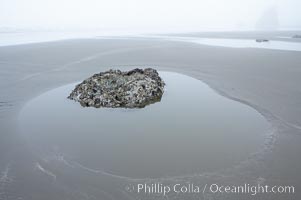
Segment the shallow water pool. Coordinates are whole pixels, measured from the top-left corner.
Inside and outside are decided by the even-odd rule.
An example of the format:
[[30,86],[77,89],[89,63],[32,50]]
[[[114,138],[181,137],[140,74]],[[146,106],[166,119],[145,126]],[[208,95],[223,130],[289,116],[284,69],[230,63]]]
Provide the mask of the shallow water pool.
[[269,130],[269,125],[263,117],[254,109],[246,105],[226,98],[218,94],[205,84],[198,80],[185,75],[169,72],[159,72],[166,84],[165,91],[161,101],[141,109],[107,108],[82,108],[80,104],[66,98],[74,87],[76,83],[57,88],[41,95],[28,102],[21,112],[19,119],[19,131],[27,140],[28,144],[41,158],[54,150],[68,157],[73,162],[87,169],[104,171],[117,176],[137,178],[153,178],[185,175],[216,171],[236,165],[245,160],[253,153],[259,150],[264,142],[265,135]]

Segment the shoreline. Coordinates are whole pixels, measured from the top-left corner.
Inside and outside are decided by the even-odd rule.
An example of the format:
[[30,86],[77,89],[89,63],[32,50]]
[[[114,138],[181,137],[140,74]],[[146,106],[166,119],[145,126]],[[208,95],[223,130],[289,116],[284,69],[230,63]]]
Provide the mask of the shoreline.
[[[146,37],[146,39],[150,39],[154,37],[158,37],[158,39],[163,39],[159,37],[179,37],[190,38],[188,37],[197,38],[224,39],[244,39],[248,40],[263,39],[267,39],[277,41],[290,42],[294,42],[298,43],[301,42],[301,39],[293,38],[294,35],[301,35],[301,30],[279,30],[277,31],[230,31],[212,32],[208,31],[198,32],[190,32],[168,33],[120,33],[116,32],[110,33],[101,32],[96,34],[96,33],[87,32],[76,31],[72,32],[68,31],[49,31],[19,32],[0,32],[0,43],[0,47],[4,47],[24,45],[29,45],[45,43],[60,42],[67,42],[70,40],[93,39],[104,39],[109,38],[116,39],[125,37],[134,38],[141,38]],[[44,37],[46,33],[47,37]],[[1,38],[3,36],[6,38]]]

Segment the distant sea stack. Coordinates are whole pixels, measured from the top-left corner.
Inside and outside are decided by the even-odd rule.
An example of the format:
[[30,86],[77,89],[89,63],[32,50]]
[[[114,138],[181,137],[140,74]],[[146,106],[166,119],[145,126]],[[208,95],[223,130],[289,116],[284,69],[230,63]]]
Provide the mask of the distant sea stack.
[[76,86],[75,88],[68,97],[70,99],[80,103],[84,107],[94,107],[98,108],[103,107],[118,108],[116,107],[131,108],[142,108],[150,104],[160,101],[164,92],[165,83],[160,77],[157,71],[151,68],[141,69],[137,68],[129,71],[123,72],[119,70],[111,70],[95,74]]
[[270,6],[272,7],[268,7],[262,14],[258,20],[255,27],[256,27],[256,29],[261,31],[268,30],[277,30],[279,27],[279,23],[278,10],[276,6]]

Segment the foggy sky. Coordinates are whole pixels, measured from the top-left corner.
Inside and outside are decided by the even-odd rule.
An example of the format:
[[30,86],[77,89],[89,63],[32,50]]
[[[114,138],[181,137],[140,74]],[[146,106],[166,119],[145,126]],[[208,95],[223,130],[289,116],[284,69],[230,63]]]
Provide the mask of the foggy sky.
[[273,22],[273,29],[300,29],[301,25],[301,12],[297,9],[301,8],[301,0],[196,0],[92,0],[0,0],[0,27],[14,27],[23,28],[36,27],[66,29],[70,28],[83,29],[103,29],[138,30],[152,31],[156,30],[169,31],[173,30],[184,31],[221,30],[239,30],[259,28],[260,29],[269,29]]

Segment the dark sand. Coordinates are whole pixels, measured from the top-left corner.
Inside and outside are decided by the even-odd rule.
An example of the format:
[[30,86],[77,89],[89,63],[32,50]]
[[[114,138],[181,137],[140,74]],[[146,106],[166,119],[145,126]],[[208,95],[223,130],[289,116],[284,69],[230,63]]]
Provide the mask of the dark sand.
[[[162,70],[179,72],[201,80],[221,94],[225,96],[253,107],[265,117],[271,124],[273,128],[266,141],[266,145],[237,166],[209,175],[194,176],[163,180],[169,183],[176,181],[188,180],[198,184],[217,182],[223,184],[238,184],[263,182],[269,185],[295,185],[295,194],[275,195],[257,195],[256,199],[300,199],[301,177],[300,173],[301,167],[300,155],[301,151],[301,67],[301,52],[259,49],[242,49],[206,46],[179,42],[139,39],[116,40],[88,39],[81,39],[16,46],[0,47],[0,125],[1,129],[0,142],[0,199],[103,199],[128,199],[137,198],[136,194],[125,191],[124,187],[138,180],[125,180],[120,177],[113,178],[102,173],[102,184],[98,184],[93,174],[80,175],[73,172],[62,175],[70,177],[58,182],[60,174],[56,174],[56,181],[51,178],[50,171],[54,173],[57,166],[49,166],[53,171],[43,168],[46,173],[41,173],[41,166],[36,164],[36,152],[30,152],[24,140],[18,135],[17,128],[18,113],[24,104],[32,98],[50,89],[84,79],[94,73],[112,68],[118,68],[124,70],[139,66],[150,66]],[[255,199],[251,195],[214,195],[212,199]],[[243,33],[241,37],[249,38],[255,36],[262,37],[262,35]],[[190,195],[176,196],[181,199],[193,199]],[[199,198],[207,198],[209,195],[200,195]]]

